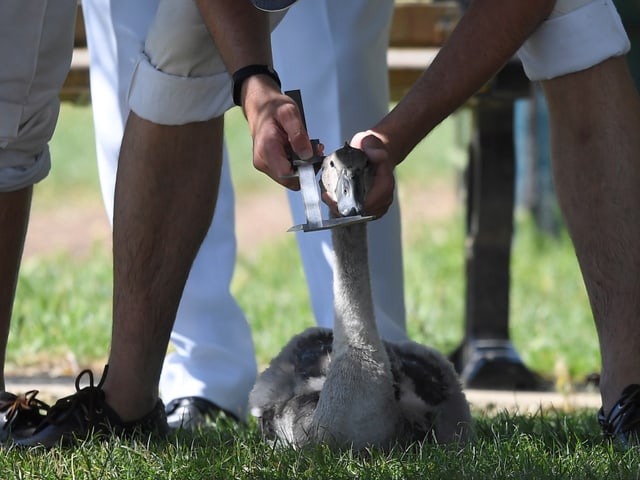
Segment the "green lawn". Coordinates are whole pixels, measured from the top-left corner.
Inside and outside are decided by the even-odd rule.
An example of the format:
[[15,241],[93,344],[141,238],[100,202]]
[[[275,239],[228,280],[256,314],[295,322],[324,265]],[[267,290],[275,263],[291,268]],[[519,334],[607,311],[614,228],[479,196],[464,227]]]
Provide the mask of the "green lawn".
[[373,450],[360,455],[350,452],[333,452],[322,446],[298,452],[290,448],[274,448],[262,442],[253,424],[247,428],[221,421],[214,427],[194,433],[179,432],[166,441],[127,440],[87,441],[75,449],[30,450],[5,449],[0,456],[0,472],[2,478],[27,480],[82,479],[120,480],[165,479],[191,480],[212,479],[266,479],[272,480],[310,479],[352,480],[465,479],[532,479],[619,480],[639,478],[639,455],[637,449],[625,452],[601,441],[592,412],[577,412],[569,416],[554,411],[528,416],[517,416],[501,413],[494,417],[476,417],[477,439],[475,443],[462,448],[424,443],[386,453]]

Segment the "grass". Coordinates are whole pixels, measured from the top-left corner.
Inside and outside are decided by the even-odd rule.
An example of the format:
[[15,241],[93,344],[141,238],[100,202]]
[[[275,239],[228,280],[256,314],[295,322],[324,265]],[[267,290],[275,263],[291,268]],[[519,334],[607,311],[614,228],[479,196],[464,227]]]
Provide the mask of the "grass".
[[49,177],[35,187],[34,204],[34,210],[45,210],[63,205],[71,205],[85,201],[100,202],[100,195],[96,159],[93,123],[90,107],[64,103],[61,109],[58,126],[50,145],[52,160],[52,168]]
[[[98,479],[194,478],[358,478],[377,479],[418,478],[639,478],[637,452],[622,452],[599,441],[599,431],[592,412],[541,412],[537,415],[487,414],[476,412],[478,443],[461,449],[440,447],[426,444],[389,453],[371,452],[366,456],[331,452],[322,447],[302,452],[285,449],[274,450],[261,442],[254,422],[245,427],[226,423],[195,433],[183,433],[161,443],[111,439],[105,442],[91,440],[76,450],[27,451],[5,448],[0,457],[0,478],[39,479],[81,478]],[[26,261],[21,272],[8,356],[8,369],[15,372],[41,368],[64,373],[63,365],[101,365],[105,360],[110,338],[111,294],[110,254],[104,245],[97,245],[81,262],[64,252]],[[540,233],[526,214],[517,215],[512,257],[511,330],[513,342],[529,367],[550,378],[558,365],[566,365],[573,381],[580,381],[588,374],[599,371],[600,360],[596,338],[584,289],[569,240],[564,232],[557,239]],[[461,209],[446,219],[412,225],[404,252],[409,335],[448,353],[459,343],[463,333],[464,235]],[[291,256],[296,249],[294,236],[283,235],[282,240],[239,258],[232,289],[251,322],[259,365],[265,365],[290,337],[312,323],[302,268]],[[90,108],[65,105],[52,147],[55,162],[51,176],[37,188],[34,210],[43,213],[58,205],[79,202],[100,205]],[[436,185],[452,185],[465,162],[459,131],[467,123],[463,117],[445,122],[399,169],[399,185],[405,202],[412,201],[411,192]],[[228,125],[234,181],[238,195],[273,188],[272,182],[251,167],[251,148],[243,120],[237,111],[232,114]]]
[[517,416],[506,413],[476,418],[477,442],[462,448],[423,443],[385,453],[373,450],[360,455],[350,452],[334,452],[323,446],[301,451],[285,448],[274,448],[263,443],[253,426],[247,428],[220,421],[216,426],[195,433],[179,432],[166,441],[129,440],[111,439],[100,441],[92,439],[73,450],[60,449],[23,451],[7,447],[0,457],[0,470],[5,478],[46,480],[75,478],[90,479],[284,479],[422,479],[426,478],[523,479],[638,479],[639,453],[633,450],[625,452],[608,443],[601,442],[592,412],[578,412],[570,416],[551,411],[528,416]]

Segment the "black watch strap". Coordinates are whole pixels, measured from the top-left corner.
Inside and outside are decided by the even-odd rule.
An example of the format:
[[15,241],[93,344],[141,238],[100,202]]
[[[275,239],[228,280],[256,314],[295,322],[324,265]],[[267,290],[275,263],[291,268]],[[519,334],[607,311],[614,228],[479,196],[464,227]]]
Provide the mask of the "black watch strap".
[[242,86],[245,80],[254,75],[263,74],[271,77],[281,88],[281,81],[276,71],[270,65],[263,65],[256,64],[243,67],[238,70],[232,75],[233,83],[233,100],[235,105],[241,106],[241,94]]
[[280,11],[286,9],[298,0],[252,0],[253,5],[261,10],[268,11]]

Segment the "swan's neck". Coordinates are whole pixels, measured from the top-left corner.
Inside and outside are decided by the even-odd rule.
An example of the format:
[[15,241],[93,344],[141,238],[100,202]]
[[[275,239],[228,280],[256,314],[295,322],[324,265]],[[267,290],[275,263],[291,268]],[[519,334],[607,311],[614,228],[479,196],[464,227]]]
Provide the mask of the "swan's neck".
[[312,425],[316,439],[339,445],[351,445],[357,450],[369,445],[385,445],[394,434],[399,414],[395,406],[395,394],[389,359],[376,327],[369,275],[366,224],[362,223],[333,229],[332,236],[335,255],[334,274],[334,318],[333,341],[330,367],[318,402]]
[[346,226],[332,229],[333,248],[335,256],[334,269],[334,335],[333,352],[337,355],[349,348],[354,348],[379,352],[384,351],[376,326],[370,282],[369,266],[367,243],[367,228],[365,223]]

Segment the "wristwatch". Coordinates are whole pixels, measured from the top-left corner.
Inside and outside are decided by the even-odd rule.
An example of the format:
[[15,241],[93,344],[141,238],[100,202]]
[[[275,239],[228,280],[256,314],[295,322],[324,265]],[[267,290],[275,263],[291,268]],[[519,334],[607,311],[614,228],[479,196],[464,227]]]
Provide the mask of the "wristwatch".
[[281,81],[276,71],[270,65],[263,65],[255,64],[243,67],[238,70],[232,75],[233,83],[233,100],[235,105],[241,106],[241,96],[242,86],[245,80],[252,76],[261,74],[269,76],[271,78],[281,87]]
[[278,11],[286,9],[298,0],[251,0],[254,6],[261,10],[268,11]]

